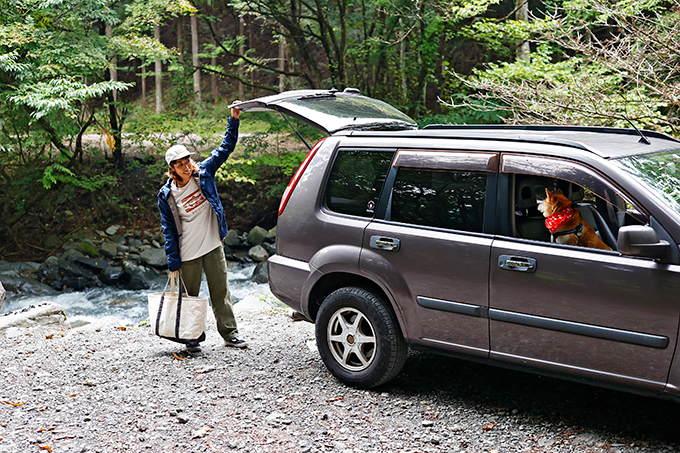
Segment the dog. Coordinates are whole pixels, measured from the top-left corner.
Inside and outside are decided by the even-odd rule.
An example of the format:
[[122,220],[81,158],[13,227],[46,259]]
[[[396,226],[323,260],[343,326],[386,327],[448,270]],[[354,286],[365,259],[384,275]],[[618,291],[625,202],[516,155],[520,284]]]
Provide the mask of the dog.
[[597,235],[592,226],[585,222],[579,212],[571,207],[572,202],[558,188],[557,193],[552,193],[546,188],[546,197],[543,203],[537,208],[544,214],[546,226],[551,233],[551,240],[556,243],[563,244],[601,249],[606,250],[612,250]]

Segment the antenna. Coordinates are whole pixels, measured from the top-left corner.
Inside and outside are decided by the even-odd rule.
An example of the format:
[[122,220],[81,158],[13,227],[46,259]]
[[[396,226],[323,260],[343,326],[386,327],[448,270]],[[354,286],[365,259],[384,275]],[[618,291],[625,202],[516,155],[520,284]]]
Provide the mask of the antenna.
[[622,115],[625,120],[636,130],[640,137],[639,141],[648,145],[651,145],[651,143],[647,137],[637,128],[629,118],[624,115]]

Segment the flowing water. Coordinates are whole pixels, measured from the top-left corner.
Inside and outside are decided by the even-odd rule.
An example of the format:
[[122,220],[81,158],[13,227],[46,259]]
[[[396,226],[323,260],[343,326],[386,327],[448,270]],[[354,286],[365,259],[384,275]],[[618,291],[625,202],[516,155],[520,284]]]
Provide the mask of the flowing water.
[[[118,319],[126,326],[134,326],[145,320],[148,314],[147,303],[147,294],[155,292],[161,292],[166,283],[166,277],[160,277],[151,290],[125,290],[108,287],[95,288],[80,292],[61,293],[55,296],[27,297],[18,297],[5,300],[0,313],[4,313],[20,309],[24,307],[49,301],[56,303],[62,306],[71,325],[75,326],[87,323],[106,316],[112,316]],[[246,265],[234,264],[229,268],[228,277],[233,304],[256,294],[260,297],[270,295],[268,284],[256,284],[251,279],[255,264]],[[208,288],[204,276],[199,296],[208,298]]]

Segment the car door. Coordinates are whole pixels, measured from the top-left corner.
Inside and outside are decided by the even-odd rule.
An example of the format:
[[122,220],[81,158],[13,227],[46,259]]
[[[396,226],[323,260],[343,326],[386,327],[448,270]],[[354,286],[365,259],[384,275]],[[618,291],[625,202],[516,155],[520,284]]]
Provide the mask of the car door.
[[[623,256],[614,251],[590,249],[520,238],[508,235],[498,235],[492,246],[490,280],[490,358],[535,366],[547,370],[600,378],[622,384],[633,384],[660,391],[667,380],[678,328],[679,310],[677,295],[680,291],[677,274],[680,268],[674,265],[662,265],[652,260]],[[519,175],[558,178],[555,182],[577,183],[603,199],[627,198],[623,192],[600,174],[580,164],[564,160],[504,154],[501,165],[501,180],[508,184],[503,190],[510,194],[516,193],[512,183]],[[518,213],[517,200],[509,201],[505,209],[508,217]]]
[[487,310],[488,304],[489,253],[493,237],[487,232],[493,227],[486,222],[494,218],[487,213],[493,210],[497,155],[493,153],[433,152],[400,149],[395,158],[375,218],[365,230],[360,263],[360,269],[388,288],[396,301],[398,313],[402,314],[404,334],[410,343],[487,357],[489,345]]

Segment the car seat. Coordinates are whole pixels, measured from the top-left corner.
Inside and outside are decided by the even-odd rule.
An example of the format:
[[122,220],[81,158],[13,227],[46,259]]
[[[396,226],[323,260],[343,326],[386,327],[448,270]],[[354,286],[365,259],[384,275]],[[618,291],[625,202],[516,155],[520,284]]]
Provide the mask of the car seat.
[[606,222],[595,206],[591,203],[582,202],[585,195],[585,191],[583,187],[573,183],[569,183],[565,195],[573,202],[572,206],[578,210],[585,221],[592,226],[596,233],[604,243],[608,245],[612,250],[616,250],[617,244],[617,240]]
[[550,241],[550,233],[545,224],[545,219],[541,212],[537,209],[537,198],[536,193],[537,187],[544,187],[546,186],[535,178],[517,176],[515,182],[515,214],[516,236],[528,239],[544,241]]

